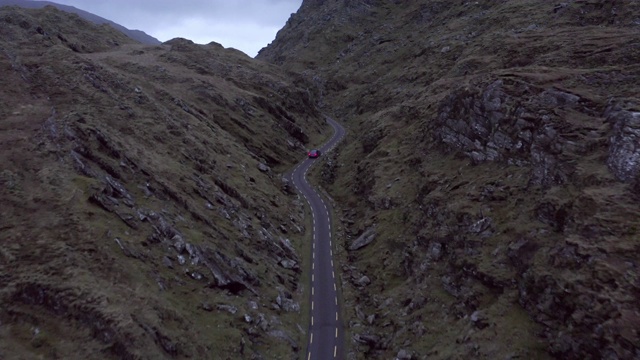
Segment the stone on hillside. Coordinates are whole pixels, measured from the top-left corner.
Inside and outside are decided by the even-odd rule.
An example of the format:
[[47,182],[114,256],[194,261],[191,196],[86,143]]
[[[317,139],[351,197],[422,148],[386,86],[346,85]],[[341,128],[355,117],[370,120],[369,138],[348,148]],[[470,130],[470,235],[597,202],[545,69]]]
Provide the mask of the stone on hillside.
[[404,349],[400,349],[402,350],[399,350],[396,356],[396,360],[411,360],[414,358],[410,352]]
[[356,316],[358,319],[363,321],[365,319],[365,315],[363,311],[362,312],[362,308],[360,305],[356,305],[355,308]]
[[372,314],[368,316],[366,320],[369,325],[372,325],[376,317],[376,315],[374,314]]
[[191,271],[187,270],[186,273],[187,271],[188,276],[195,280],[202,280],[206,277],[203,274],[198,271]]
[[566,106],[571,107],[575,106],[579,102],[581,98],[574,94],[569,93],[553,88],[544,91],[541,95],[543,104],[551,108],[562,106]]
[[293,339],[288,333],[283,330],[272,330],[267,333],[271,336],[284,341],[288,343],[293,350],[297,351],[299,347],[299,346],[298,342]]
[[540,128],[535,135],[530,149],[531,153],[532,175],[531,174],[530,184],[535,185],[549,186],[562,184],[566,182],[568,176],[566,171],[558,159],[558,155],[562,153],[563,141],[558,134],[552,125],[548,124]]
[[377,235],[374,228],[370,228],[366,230],[354,241],[353,241],[349,248],[349,250],[354,251],[362,248],[368,245],[374,241]]
[[364,275],[359,279],[358,278],[357,284],[362,287],[365,286],[369,285],[371,282],[370,278],[368,276]]
[[186,245],[186,244],[184,240],[180,234],[177,234],[173,236],[171,240],[173,244],[173,246],[179,254],[183,253],[185,251]]
[[281,292],[276,298],[276,303],[278,307],[279,308],[287,312],[299,312],[300,310],[300,305],[291,298],[290,294],[288,294]]
[[479,234],[491,228],[492,224],[492,219],[488,217],[484,217],[469,226],[468,230],[470,233]]
[[199,248],[196,246],[186,242],[185,247],[184,247],[189,255],[189,257],[191,261],[191,265],[197,265],[201,263],[202,261],[202,255]]
[[607,162],[609,169],[616,177],[619,180],[627,182],[637,178],[640,173],[640,112],[633,112],[624,110],[620,110],[610,114],[607,120],[612,125],[612,134],[609,140],[609,152]]
[[353,338],[355,341],[364,344],[368,345],[372,348],[377,348],[379,344],[380,340],[380,337],[376,335],[370,334],[355,334]]
[[266,173],[267,173],[271,171],[270,167],[262,163],[259,163],[257,166],[260,171]]
[[234,314],[239,310],[234,306],[226,304],[218,304],[217,307],[218,310],[225,311],[231,314]]
[[259,285],[260,282],[256,276],[251,273],[244,267],[239,258],[229,258],[220,252],[212,250],[207,248],[203,249],[193,244],[193,252],[198,259],[198,263],[203,265],[210,271],[215,280],[208,286],[217,287],[229,290],[232,294],[237,294],[244,290],[249,290],[255,294],[255,290],[251,288],[250,284]]
[[279,263],[283,268],[291,270],[299,270],[300,268],[297,262],[297,261],[289,259],[284,259],[279,262]]
[[93,178],[97,177],[97,174],[92,170],[90,166],[83,161],[82,156],[75,151],[71,150],[71,156],[74,161],[74,166],[78,172],[79,171],[82,174],[88,177]]
[[111,190],[111,194],[115,197],[124,199],[129,200],[129,202],[125,201],[127,205],[134,200],[133,198],[124,186],[119,182],[108,175],[106,175],[105,180]]
[[429,248],[428,252],[431,259],[436,260],[436,261],[440,259],[442,255],[442,244],[438,242],[433,242],[429,244]]
[[475,311],[471,314],[470,319],[473,324],[480,329],[482,329],[488,326],[487,318],[486,317],[481,311],[477,310],[478,311]]
[[163,263],[167,268],[172,269],[173,269],[173,265],[171,260],[168,256],[164,256],[163,259]]

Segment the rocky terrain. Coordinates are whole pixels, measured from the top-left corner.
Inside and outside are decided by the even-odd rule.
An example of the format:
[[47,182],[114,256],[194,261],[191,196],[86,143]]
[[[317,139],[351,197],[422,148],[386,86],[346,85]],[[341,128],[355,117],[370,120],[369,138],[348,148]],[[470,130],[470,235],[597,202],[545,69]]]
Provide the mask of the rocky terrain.
[[352,129],[336,156],[327,157],[314,176],[332,198],[338,209],[342,290],[350,347],[348,359],[390,358],[407,359],[640,359],[640,97],[640,2],[628,0],[520,1],[385,1],[381,0],[339,1],[306,0],[276,37],[256,58],[298,71],[319,89],[322,109]]
[[0,359],[159,359],[163,358],[292,359],[304,352],[308,292],[304,282],[307,224],[303,205],[282,180],[282,174],[303,157],[305,149],[323,141],[331,132],[315,105],[315,87],[300,76],[215,44],[197,45],[179,38],[156,46],[141,45],[108,26],[100,26],[50,7],[38,11],[2,6],[0,14],[0,284]]

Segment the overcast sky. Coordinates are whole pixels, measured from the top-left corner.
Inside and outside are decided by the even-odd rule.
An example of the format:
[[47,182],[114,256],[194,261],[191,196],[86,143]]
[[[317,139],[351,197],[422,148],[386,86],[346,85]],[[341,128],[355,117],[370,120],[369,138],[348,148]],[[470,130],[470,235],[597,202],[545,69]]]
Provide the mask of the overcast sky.
[[115,22],[127,28],[141,30],[163,42],[178,37],[186,38],[200,44],[205,44],[214,41],[226,47],[231,47],[242,51],[253,58],[260,49],[266,46],[275,38],[277,31],[283,27],[290,15],[299,9],[303,0],[130,0],[49,0],[56,3],[73,6]]

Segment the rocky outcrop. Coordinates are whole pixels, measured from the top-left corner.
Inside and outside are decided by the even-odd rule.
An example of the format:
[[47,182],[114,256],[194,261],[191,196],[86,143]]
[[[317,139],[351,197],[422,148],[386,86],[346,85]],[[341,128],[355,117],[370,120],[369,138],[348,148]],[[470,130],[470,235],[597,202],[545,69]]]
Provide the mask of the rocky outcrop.
[[[563,160],[567,151],[583,151],[582,145],[575,149],[575,143],[561,136],[559,131],[570,131],[569,124],[561,120],[558,115],[558,109],[565,109],[593,115],[593,111],[587,102],[581,100],[579,96],[553,88],[542,90],[528,83],[509,80],[506,86],[504,80],[497,80],[483,88],[475,89],[463,89],[452,92],[441,102],[434,133],[437,139],[451,148],[462,152],[476,164],[486,161],[497,161],[518,166],[527,166],[531,168],[530,184],[548,186],[565,183],[573,171],[571,165]],[[549,108],[555,109],[552,113]]]
[[349,250],[352,251],[358,250],[370,244],[375,240],[377,235],[375,229],[376,228],[368,228],[357,238],[349,245]]
[[605,113],[608,122],[612,129],[609,141],[609,152],[607,160],[607,164],[610,170],[619,180],[627,182],[637,179],[640,174],[640,112],[620,109],[617,105],[611,104]]

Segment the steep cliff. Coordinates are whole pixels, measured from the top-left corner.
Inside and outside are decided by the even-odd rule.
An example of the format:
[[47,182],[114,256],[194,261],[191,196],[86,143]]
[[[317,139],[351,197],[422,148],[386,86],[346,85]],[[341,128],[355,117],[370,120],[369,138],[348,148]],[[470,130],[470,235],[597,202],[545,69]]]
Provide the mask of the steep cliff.
[[640,357],[640,206],[638,202],[640,142],[640,66],[640,4],[635,1],[576,1],[554,2],[526,1],[315,1],[306,1],[258,58],[299,71],[319,88],[323,108],[352,129],[338,155],[327,160],[316,178],[341,208],[340,238],[344,293],[352,349],[349,358],[496,358],[629,359]]
[[305,285],[300,283],[307,223],[302,206],[281,180],[281,173],[301,158],[305,148],[321,141],[329,132],[316,107],[312,87],[301,77],[216,44],[198,45],[178,38],[157,46],[139,45],[110,27],[98,26],[54,8],[34,10],[0,7],[0,284],[0,359],[78,359],[242,358],[289,359],[296,357],[304,340]]

